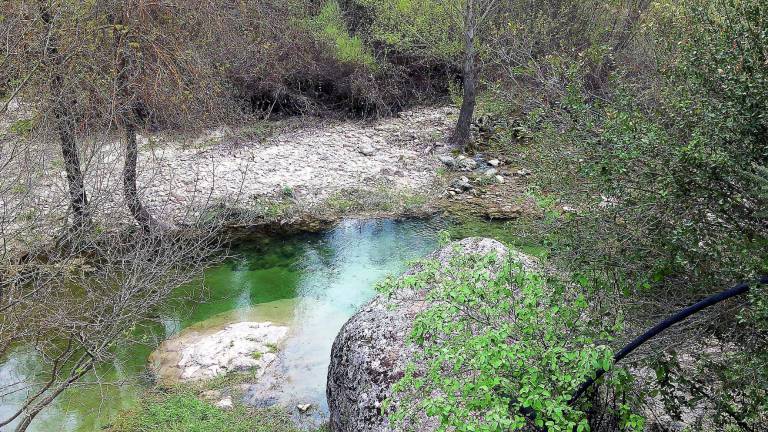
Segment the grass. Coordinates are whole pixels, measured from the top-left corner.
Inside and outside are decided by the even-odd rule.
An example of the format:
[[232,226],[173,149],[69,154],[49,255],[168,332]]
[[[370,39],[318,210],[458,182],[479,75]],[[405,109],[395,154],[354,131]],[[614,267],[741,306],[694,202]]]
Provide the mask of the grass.
[[236,132],[236,137],[245,140],[262,142],[275,135],[280,129],[280,121],[260,120],[256,120],[240,128]]
[[324,203],[326,208],[332,213],[343,215],[358,212],[376,212],[389,213],[399,211],[410,212],[417,211],[427,204],[428,200],[427,196],[417,192],[402,190],[394,190],[384,185],[371,189],[348,189],[336,192],[328,197]]
[[31,133],[35,126],[35,120],[30,118],[31,119],[21,119],[14,122],[10,125],[8,129],[13,133],[19,136],[27,136]]
[[[199,399],[193,390],[152,391],[144,395],[133,409],[121,412],[116,420],[107,430],[111,432],[300,432],[299,428],[294,425],[286,411],[279,409],[253,409],[242,406],[236,406],[229,410],[223,410],[208,402]],[[324,427],[314,432],[328,431]]]
[[479,218],[469,217],[463,217],[452,222],[447,229],[448,238],[452,240],[462,239],[468,237],[488,237],[493,238],[504,243],[510,247],[532,256],[543,259],[547,258],[550,252],[549,247],[543,244],[535,244],[517,235],[521,230],[520,224],[525,222],[517,221],[502,222],[496,221],[490,221]]

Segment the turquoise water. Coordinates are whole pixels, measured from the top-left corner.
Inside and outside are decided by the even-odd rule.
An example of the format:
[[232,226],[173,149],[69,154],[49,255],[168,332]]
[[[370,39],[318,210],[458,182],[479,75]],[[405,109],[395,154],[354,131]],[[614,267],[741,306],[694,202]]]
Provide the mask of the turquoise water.
[[[137,330],[136,336],[141,342],[119,349],[116,362],[64,394],[35,420],[29,430],[34,432],[63,431],[67,432],[100,430],[120,410],[131,406],[139,393],[148,383],[146,372],[147,358],[160,341],[189,327],[215,327],[231,322],[259,319],[266,319],[291,325],[291,334],[284,347],[286,385],[291,394],[324,405],[325,380],[331,344],[341,326],[360,306],[374,296],[374,283],[388,274],[403,272],[409,261],[420,257],[435,249],[441,224],[437,221],[405,220],[375,220],[371,221],[346,221],[326,233],[285,238],[270,238],[237,248],[232,259],[205,272],[206,302],[189,301],[169,305],[162,317],[162,324]],[[40,360],[34,353],[22,349],[17,351],[0,365],[0,396],[0,419],[13,411],[24,391],[24,384],[34,382],[35,374],[40,368]],[[100,385],[92,384],[98,379]]]

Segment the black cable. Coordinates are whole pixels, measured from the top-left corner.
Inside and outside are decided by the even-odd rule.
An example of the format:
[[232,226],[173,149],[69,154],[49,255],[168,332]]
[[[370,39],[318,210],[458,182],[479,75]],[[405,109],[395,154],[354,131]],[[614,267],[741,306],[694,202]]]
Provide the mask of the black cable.
[[[631,341],[613,356],[614,364],[618,362],[647,341],[660,333],[670,327],[692,315],[708,307],[733,297],[747,293],[750,288],[749,283],[745,282],[727,290],[709,297],[683,309],[659,323],[641,335]],[[581,384],[574,393],[568,404],[573,405],[589,388],[598,379],[605,374],[606,370],[600,369],[596,371],[595,376],[588,379]],[[768,276],[763,276],[756,281],[756,285],[768,285]]]

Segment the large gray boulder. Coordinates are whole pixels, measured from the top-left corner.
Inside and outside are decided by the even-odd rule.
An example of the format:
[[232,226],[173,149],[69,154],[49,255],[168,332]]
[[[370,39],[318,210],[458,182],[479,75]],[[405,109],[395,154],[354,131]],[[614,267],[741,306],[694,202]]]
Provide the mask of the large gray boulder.
[[[428,289],[421,292],[399,293],[391,298],[378,296],[365,306],[344,325],[333,344],[328,375],[327,390],[331,429],[335,432],[376,432],[393,431],[382,411],[382,403],[391,395],[390,386],[402,377],[415,348],[405,340],[410,333],[415,316],[429,306],[424,300]],[[530,258],[510,251],[498,241],[485,238],[468,238],[450,244],[432,254],[428,257],[447,265],[454,254],[487,254],[495,251],[499,259],[514,254],[525,267],[534,265]],[[419,270],[417,266],[405,272],[409,275]]]

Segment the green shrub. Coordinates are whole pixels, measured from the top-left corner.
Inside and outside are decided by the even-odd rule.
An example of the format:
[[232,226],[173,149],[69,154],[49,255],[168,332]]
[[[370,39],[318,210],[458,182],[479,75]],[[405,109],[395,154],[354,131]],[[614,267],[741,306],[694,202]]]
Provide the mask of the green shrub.
[[446,63],[460,63],[463,48],[457,4],[432,0],[353,0],[356,4],[370,11],[371,22],[370,35],[372,39],[401,52],[415,54],[424,59],[438,59]]
[[[456,254],[447,266],[434,261],[421,262],[419,273],[384,282],[378,289],[386,293],[429,287],[427,298],[430,307],[416,317],[410,339],[418,348],[414,361],[408,367],[404,377],[393,386],[393,396],[387,403],[391,408],[391,421],[408,429],[419,430],[418,419],[422,413],[440,420],[441,430],[472,431],[495,431],[520,430],[532,425],[554,431],[590,430],[586,414],[589,403],[585,401],[572,406],[568,403],[576,388],[599,369],[611,370],[607,383],[613,392],[625,392],[630,384],[627,373],[612,366],[612,350],[607,345],[620,325],[611,326],[601,317],[591,319],[586,299],[563,284],[529,270],[510,260],[501,261],[494,254],[483,256]],[[623,405],[615,413],[625,430],[642,430],[644,421]],[[492,268],[502,268],[495,277],[488,272]]]
[[335,47],[334,53],[336,58],[343,62],[366,66],[373,69],[377,67],[376,61],[370,51],[359,37],[350,35],[345,23],[341,8],[336,0],[328,0],[319,13],[311,22],[312,26],[319,35],[320,38],[329,42]]
[[[768,241],[766,177],[768,162],[768,44],[768,9],[761,0],[715,2],[692,0],[682,2],[658,1],[646,15],[639,36],[656,63],[619,69],[611,75],[609,92],[597,96],[590,91],[588,70],[577,64],[564,82],[568,84],[558,103],[529,111],[536,144],[531,159],[541,166],[536,180],[544,190],[557,190],[580,209],[578,216],[541,227],[545,236],[557,231],[558,242],[551,255],[560,265],[596,275],[595,283],[626,299],[617,300],[637,331],[655,323],[662,316],[742,281],[768,272]],[[687,353],[686,365],[666,364],[666,381],[656,384],[672,388],[670,381],[696,396],[687,400],[671,399],[667,407],[671,414],[705,400],[718,411],[696,411],[719,428],[745,425],[758,429],[768,414],[768,372],[767,361],[765,288],[756,289],[737,308],[719,306],[697,317],[699,321],[654,345],[655,361],[678,363],[677,355],[661,355],[699,341],[734,344],[719,358],[698,350]]]

